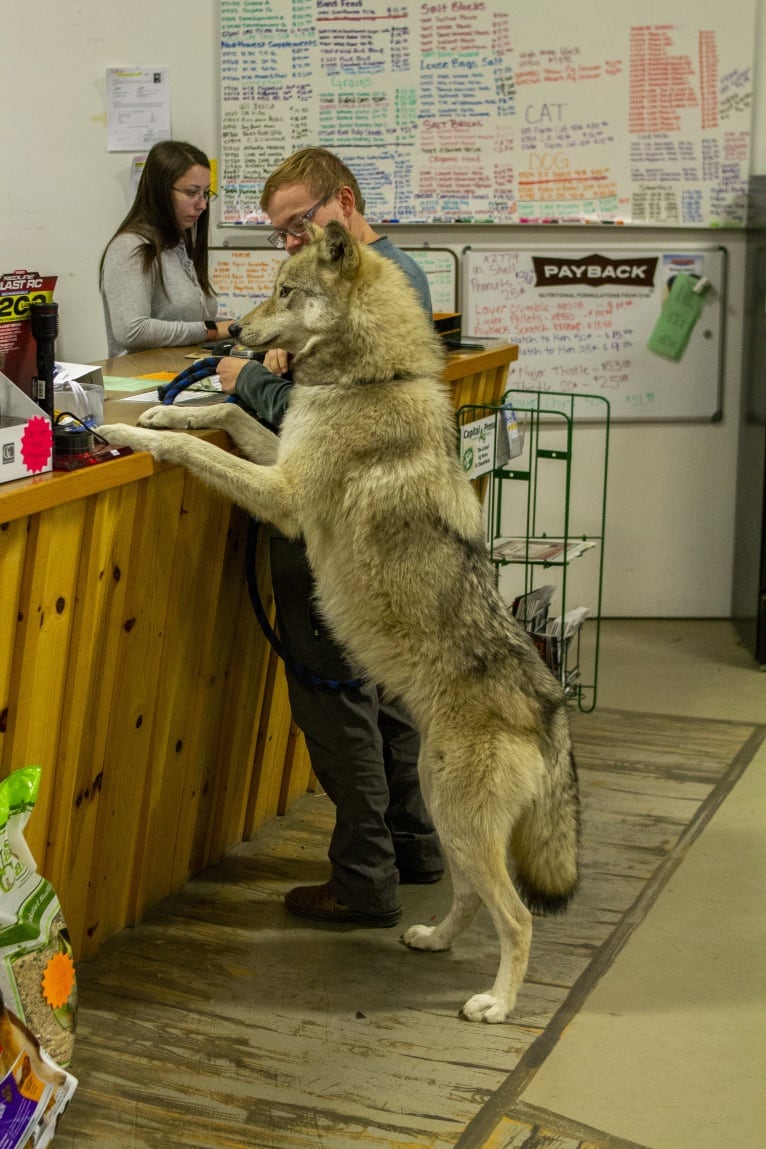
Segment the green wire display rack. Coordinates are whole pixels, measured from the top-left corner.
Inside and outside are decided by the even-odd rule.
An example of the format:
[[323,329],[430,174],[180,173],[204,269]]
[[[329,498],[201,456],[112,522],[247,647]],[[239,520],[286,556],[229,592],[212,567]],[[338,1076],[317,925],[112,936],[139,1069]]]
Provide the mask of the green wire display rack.
[[[607,398],[580,393],[511,389],[498,405],[465,405],[456,415],[461,441],[473,435],[471,451],[461,454],[467,471],[476,458],[477,439],[482,436],[485,472],[475,479],[484,501],[488,542],[501,593],[527,629],[539,652],[559,679],[569,700],[584,712],[596,706],[603,579],[610,408]],[[587,600],[572,607],[572,597],[582,595]]]

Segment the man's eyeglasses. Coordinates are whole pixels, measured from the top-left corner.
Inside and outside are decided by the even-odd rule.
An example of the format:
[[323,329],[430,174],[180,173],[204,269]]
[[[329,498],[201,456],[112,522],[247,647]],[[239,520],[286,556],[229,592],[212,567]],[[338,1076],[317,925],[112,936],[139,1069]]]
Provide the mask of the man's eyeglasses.
[[217,198],[217,193],[213,191],[194,188],[180,188],[173,186],[173,190],[184,196],[191,201],[195,201],[202,199],[208,204],[214,202]]
[[312,219],[315,213],[337,194],[337,189],[324,197],[291,223],[287,228],[274,230],[267,237],[269,243],[278,250],[286,247],[288,235],[301,240],[307,238],[309,233],[307,225]]

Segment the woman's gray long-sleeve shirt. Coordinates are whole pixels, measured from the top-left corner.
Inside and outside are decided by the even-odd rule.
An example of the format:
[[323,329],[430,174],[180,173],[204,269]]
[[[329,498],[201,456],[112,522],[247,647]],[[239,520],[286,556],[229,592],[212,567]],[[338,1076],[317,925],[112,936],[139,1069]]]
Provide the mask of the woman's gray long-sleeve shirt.
[[145,272],[140,250],[145,241],[134,233],[121,233],[111,242],[104,258],[102,292],[109,358],[137,351],[161,347],[201,344],[208,336],[203,320],[216,320],[218,305],[215,295],[204,293],[197,279],[196,272],[183,244],[163,252],[160,257],[164,282],[164,290],[157,275]]

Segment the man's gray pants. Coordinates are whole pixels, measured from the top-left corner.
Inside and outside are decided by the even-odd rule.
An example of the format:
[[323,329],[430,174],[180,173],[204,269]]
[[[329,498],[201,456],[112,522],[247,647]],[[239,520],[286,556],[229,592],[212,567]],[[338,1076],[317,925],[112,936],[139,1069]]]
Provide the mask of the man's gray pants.
[[[331,889],[338,900],[358,911],[383,914],[398,908],[399,869],[426,874],[443,869],[437,836],[421,795],[417,776],[418,737],[400,706],[383,701],[375,685],[329,690],[308,684],[285,665],[293,718],[304,734],[315,774],[336,808],[336,821],[329,849],[332,870]],[[354,672],[330,634],[315,605],[313,578],[303,544],[270,532],[271,571],[280,639],[296,663],[319,676],[336,681],[354,680]]]

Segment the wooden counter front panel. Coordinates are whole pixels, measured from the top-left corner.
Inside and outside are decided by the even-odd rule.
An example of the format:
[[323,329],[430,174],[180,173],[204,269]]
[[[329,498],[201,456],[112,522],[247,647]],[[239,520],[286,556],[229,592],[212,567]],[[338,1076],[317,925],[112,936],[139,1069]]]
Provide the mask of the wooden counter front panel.
[[[77,956],[87,956],[116,931],[141,919],[145,910],[253,831],[309,785],[311,776],[302,738],[291,725],[283,672],[257,624],[242,575],[247,518],[180,468],[158,468],[154,476],[9,522],[0,532],[0,573],[3,589],[0,611],[0,750],[3,775],[26,763],[43,766],[41,794],[27,829],[27,840],[40,869],[59,893]],[[261,584],[268,592],[267,564],[260,554]]]
[[456,410],[465,405],[499,403],[509,386],[508,375],[510,364],[518,359],[518,347],[504,344],[484,351],[453,355],[448,361],[444,373],[444,379],[452,388],[453,403]]

